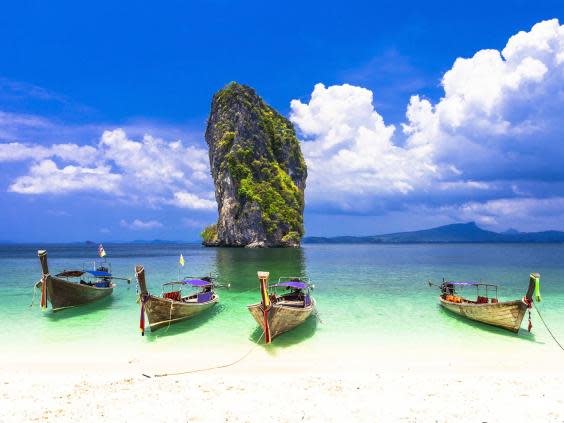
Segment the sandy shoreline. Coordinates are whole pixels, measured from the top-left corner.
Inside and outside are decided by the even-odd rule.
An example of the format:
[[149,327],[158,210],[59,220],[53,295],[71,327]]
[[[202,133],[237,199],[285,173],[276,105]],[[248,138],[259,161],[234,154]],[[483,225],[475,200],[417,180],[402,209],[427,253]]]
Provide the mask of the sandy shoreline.
[[221,350],[185,348],[166,349],[150,348],[144,351],[91,349],[85,350],[3,353],[0,369],[0,421],[134,421],[243,422],[266,421],[284,422],[303,421],[423,421],[436,422],[465,421],[478,422],[515,421],[564,422],[564,361],[562,353],[548,345],[525,345],[520,350],[470,351],[444,346],[422,346],[417,350],[380,345],[338,346],[311,349],[304,345],[274,351],[258,346],[241,362],[231,367],[177,376],[147,378],[142,375],[198,369],[229,363],[248,352],[248,345]]

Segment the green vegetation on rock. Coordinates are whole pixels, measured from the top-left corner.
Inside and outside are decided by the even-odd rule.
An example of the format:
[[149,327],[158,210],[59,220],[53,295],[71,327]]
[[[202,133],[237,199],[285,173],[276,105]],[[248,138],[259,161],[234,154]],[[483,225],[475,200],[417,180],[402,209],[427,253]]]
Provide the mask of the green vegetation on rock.
[[217,225],[216,224],[212,224],[208,226],[200,233],[200,235],[206,245],[212,245],[217,243],[218,241]]
[[[218,235],[221,244],[224,231],[238,232],[235,225],[252,227],[257,232],[261,226],[265,231],[262,235],[258,233],[252,243],[262,237],[267,245],[298,245],[304,233],[303,218],[305,181],[307,176],[307,169],[292,123],[258,97],[253,89],[233,82],[215,95],[206,133],[206,140],[210,148],[210,161],[218,198],[220,215]],[[229,204],[239,204],[238,210],[229,210],[231,214],[228,219],[222,218],[223,196],[230,195],[232,191],[235,197]],[[243,222],[245,216],[256,216],[252,212],[257,206],[260,211],[261,222]],[[230,177],[232,184],[226,185],[226,176]]]

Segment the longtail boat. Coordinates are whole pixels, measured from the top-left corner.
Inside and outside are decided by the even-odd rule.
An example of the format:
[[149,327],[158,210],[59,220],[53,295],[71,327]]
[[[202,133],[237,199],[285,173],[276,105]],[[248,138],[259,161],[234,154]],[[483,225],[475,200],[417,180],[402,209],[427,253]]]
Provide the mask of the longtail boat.
[[116,277],[110,273],[109,263],[105,262],[98,264],[94,263],[93,270],[66,270],[53,276],[49,272],[47,256],[47,250],[39,250],[38,254],[42,270],[42,277],[40,281],[35,284],[35,288],[41,288],[41,298],[40,305],[43,310],[47,309],[49,302],[54,312],[67,308],[74,307],[100,300],[112,294],[115,285],[112,280],[125,280],[129,282],[129,279]]
[[[263,331],[265,339],[265,343],[268,344],[277,336],[294,328],[303,323],[314,313],[316,305],[315,299],[311,295],[311,291],[314,287],[308,281],[298,277],[280,277],[278,283],[268,286],[269,272],[258,272],[258,276],[260,284],[261,298],[261,302],[247,306],[251,314]],[[284,288],[285,292],[280,295],[276,292],[276,288]]]
[[[530,276],[528,290],[522,299],[500,302],[498,298],[498,285],[474,282],[463,282],[445,281],[440,285],[441,293],[439,299],[441,306],[450,311],[475,321],[495,326],[517,333],[527,310],[532,308],[533,296],[538,303],[541,299],[540,294],[540,274],[533,272]],[[463,296],[466,288],[476,288],[476,299],[471,299]],[[529,311],[529,320],[528,331],[532,328]]]
[[[139,297],[141,306],[140,327],[143,336],[145,332],[145,315],[147,316],[151,331],[154,331],[165,326],[190,318],[211,308],[219,301],[219,297],[215,290],[219,285],[209,276],[199,278],[187,277],[185,280],[169,282],[162,285],[162,296],[157,296],[149,293],[146,284],[144,267],[140,265],[136,265],[136,274],[140,290]],[[195,288],[197,292],[184,296],[181,289],[185,287]]]

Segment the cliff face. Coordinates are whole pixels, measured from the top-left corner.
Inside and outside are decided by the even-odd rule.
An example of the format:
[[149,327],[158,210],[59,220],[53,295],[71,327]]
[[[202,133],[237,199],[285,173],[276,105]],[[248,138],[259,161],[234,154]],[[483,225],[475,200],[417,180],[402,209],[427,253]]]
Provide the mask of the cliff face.
[[217,224],[205,229],[202,235],[206,246],[245,246],[249,247],[298,246],[304,233],[303,224],[304,194],[307,171],[293,125],[260,98],[252,88],[232,82],[214,95],[205,136],[208,145],[211,171],[215,186],[215,194],[218,205],[219,217]]

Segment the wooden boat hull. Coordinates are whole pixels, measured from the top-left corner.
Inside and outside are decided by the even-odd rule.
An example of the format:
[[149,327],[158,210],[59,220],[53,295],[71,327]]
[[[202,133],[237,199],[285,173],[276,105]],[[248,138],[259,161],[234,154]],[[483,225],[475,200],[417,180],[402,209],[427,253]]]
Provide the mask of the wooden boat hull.
[[451,302],[439,297],[441,306],[450,311],[475,321],[495,326],[517,333],[520,327],[526,311],[528,307],[522,300],[494,303],[481,304],[465,303],[457,303]]
[[[269,312],[268,319],[269,328],[270,328],[271,339],[300,325],[308,319],[315,310],[315,300],[311,297],[311,304],[307,307],[293,307],[273,304]],[[264,320],[262,304],[260,303],[248,305],[249,311],[259,326],[264,330]]]
[[146,298],[145,307],[145,312],[149,322],[149,326],[152,331],[192,317],[201,313],[213,307],[219,301],[219,296],[215,293],[210,301],[201,303],[187,303],[179,301],[175,301],[155,296],[149,294]]
[[[55,312],[62,309],[79,306],[100,300],[112,294],[114,285],[107,288],[100,288],[69,281],[48,275],[45,279],[47,284],[47,298]],[[41,286],[42,282],[36,285]]]

